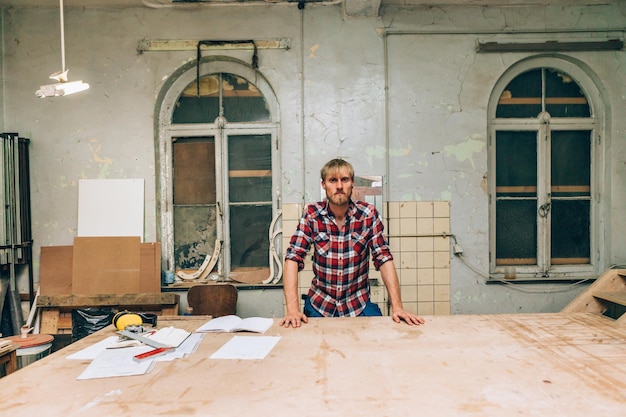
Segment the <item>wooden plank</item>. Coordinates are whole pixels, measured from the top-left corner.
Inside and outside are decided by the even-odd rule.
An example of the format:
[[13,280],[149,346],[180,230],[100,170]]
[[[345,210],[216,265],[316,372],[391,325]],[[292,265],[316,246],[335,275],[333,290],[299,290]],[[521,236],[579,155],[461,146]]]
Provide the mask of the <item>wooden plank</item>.
[[72,328],[72,318],[71,313],[61,313],[59,317],[58,326],[59,331],[61,329],[67,329],[71,330]]
[[626,291],[616,291],[614,292],[604,291],[593,292],[594,297],[614,303],[622,306],[626,306]]
[[[498,104],[505,105],[536,105],[541,104],[541,97],[520,97],[518,98],[500,98]],[[578,104],[583,105],[588,103],[585,97],[549,97],[545,99],[546,104],[556,105],[555,104],[561,105],[570,104]]]
[[[215,142],[206,138],[197,138],[193,140],[175,140],[172,146],[173,158],[173,167],[175,174],[173,188],[174,205],[214,205],[216,201],[215,150]],[[203,169],[197,169],[200,165]]]
[[40,282],[41,294],[48,295],[60,295],[72,293],[72,282],[73,246],[50,246],[48,247],[41,247],[40,254]]
[[229,278],[236,281],[241,283],[254,284],[260,284],[266,279],[270,276],[270,267],[263,267],[261,268],[242,268],[236,269],[231,271]]
[[272,177],[272,170],[229,170],[229,177],[233,178],[238,177],[238,178],[255,177]]
[[172,293],[142,293],[138,294],[108,294],[82,295],[76,294],[61,296],[40,296],[37,303],[38,307],[83,307],[88,306],[92,307],[99,306],[118,306],[141,305],[171,305],[179,303],[180,295]]
[[590,262],[590,258],[551,258],[551,264],[556,265],[565,265],[570,264],[568,265],[579,264],[589,264]]
[[140,52],[184,51],[197,51],[199,43],[201,51],[210,50],[250,50],[254,48],[258,50],[265,49],[290,49],[291,42],[289,38],[279,38],[275,39],[264,39],[254,40],[254,45],[252,42],[230,41],[224,41],[220,43],[211,44],[201,43],[201,40],[193,39],[143,39],[138,42],[137,49]]
[[496,192],[499,193],[536,193],[538,187],[529,185],[530,186],[497,186],[496,188]]
[[139,285],[139,292],[143,293],[158,292],[160,291],[161,283],[161,268],[160,264],[161,258],[161,246],[159,242],[140,243],[140,262]]
[[[52,308],[41,311],[41,316],[40,333],[45,334],[54,334],[58,333],[59,309]],[[39,299],[42,297],[40,295]]]
[[501,265],[535,265],[536,263],[536,258],[497,258],[496,261],[496,265],[500,266]]
[[170,307],[166,307],[164,306],[161,312],[162,315],[165,316],[173,316],[178,315],[179,304],[175,304]]
[[115,312],[123,310],[151,313],[158,315],[174,316],[178,315],[180,295],[172,293],[147,293],[143,294],[129,294],[117,295],[113,294],[87,295],[43,296],[38,296],[37,305],[41,315],[41,323],[40,332],[46,334],[61,334],[72,333],[72,309],[77,308],[99,307],[110,308]]
[[607,308],[604,303],[592,296],[592,294],[607,291],[621,291],[626,290],[626,281],[623,276],[624,270],[617,270],[611,269],[606,271],[591,285],[561,310],[563,313],[589,312],[600,314],[604,313]]

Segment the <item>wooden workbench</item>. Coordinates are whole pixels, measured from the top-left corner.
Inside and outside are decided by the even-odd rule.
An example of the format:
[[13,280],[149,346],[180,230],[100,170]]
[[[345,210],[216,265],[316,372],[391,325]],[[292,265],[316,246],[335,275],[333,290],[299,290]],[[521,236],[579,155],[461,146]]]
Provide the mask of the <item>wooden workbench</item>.
[[[427,324],[417,327],[393,323],[389,317],[361,318],[312,319],[300,329],[284,329],[275,325],[264,334],[283,337],[264,360],[216,360],[208,358],[234,334],[207,334],[197,351],[187,358],[158,363],[147,375],[76,381],[89,362],[67,360],[66,356],[112,334],[113,329],[105,329],[0,380],[0,401],[3,415],[12,416],[180,416],[490,416],[554,416],[624,415],[626,407],[626,330],[607,318],[589,313],[561,314],[547,314],[448,316],[426,317]],[[194,330],[203,322],[192,317],[187,321],[174,321],[169,324]]]

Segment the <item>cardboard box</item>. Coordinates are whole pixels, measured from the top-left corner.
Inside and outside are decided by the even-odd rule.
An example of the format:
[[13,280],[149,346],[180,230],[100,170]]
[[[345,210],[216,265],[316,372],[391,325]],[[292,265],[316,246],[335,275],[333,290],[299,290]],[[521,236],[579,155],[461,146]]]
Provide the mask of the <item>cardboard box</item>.
[[161,284],[161,270],[160,266],[161,252],[160,242],[140,243],[139,237],[75,237],[74,246],[53,246],[41,248],[40,265],[40,286],[42,295],[95,294],[130,294],[160,292]]

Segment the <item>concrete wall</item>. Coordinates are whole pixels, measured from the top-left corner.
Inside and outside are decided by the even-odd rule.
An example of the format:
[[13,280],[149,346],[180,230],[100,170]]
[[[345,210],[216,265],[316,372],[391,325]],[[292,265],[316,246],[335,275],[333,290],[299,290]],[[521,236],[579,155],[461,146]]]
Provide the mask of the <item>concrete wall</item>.
[[[488,271],[488,202],[484,180],[487,170],[487,105],[495,82],[512,65],[534,53],[479,54],[474,50],[478,41],[528,39],[539,42],[556,39],[623,38],[626,4],[617,1],[610,5],[582,6],[382,8],[379,18],[345,18],[341,6],[307,4],[303,11],[297,5],[206,7],[192,11],[141,7],[120,9],[65,8],[66,61],[70,80],[84,80],[92,86],[87,92],[63,98],[39,99],[33,94],[40,85],[49,83],[48,75],[61,69],[58,8],[11,8],[3,10],[3,131],[16,131],[32,140],[31,169],[36,282],[40,246],[72,244],[77,225],[78,180],[82,178],[143,178],[145,182],[145,241],[158,239],[154,119],[156,98],[172,72],[195,59],[195,51],[137,53],[137,44],[143,39],[290,39],[289,50],[260,50],[259,69],[274,89],[281,111],[282,194],[284,203],[301,203],[319,198],[318,168],[335,155],[349,158],[360,175],[386,175],[388,201],[450,201],[451,230],[464,249],[465,257],[479,270]],[[608,201],[603,234],[607,264],[626,264],[626,217],[626,117],[626,52],[564,52],[562,57],[578,61],[603,93],[607,127],[602,158],[604,184],[601,197]],[[486,285],[483,277],[451,255],[451,313],[558,312],[583,286],[543,285]],[[250,52],[221,52],[248,61]],[[19,287],[26,292],[26,282],[22,280]]]

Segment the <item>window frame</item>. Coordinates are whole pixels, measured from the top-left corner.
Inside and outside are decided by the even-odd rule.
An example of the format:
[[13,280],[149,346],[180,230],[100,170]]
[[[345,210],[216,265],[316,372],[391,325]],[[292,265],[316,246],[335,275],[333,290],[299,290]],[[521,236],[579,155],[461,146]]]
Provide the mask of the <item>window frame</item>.
[[[202,59],[198,70],[195,61],[182,67],[167,80],[163,87],[158,101],[160,105],[155,116],[155,128],[157,132],[156,154],[157,214],[157,235],[161,244],[161,262],[163,270],[173,270],[175,265],[174,254],[173,165],[173,139],[179,137],[200,137],[213,136],[215,140],[216,200],[223,215],[221,221],[218,215],[217,239],[222,241],[221,255],[218,262],[217,269],[219,275],[226,277],[230,274],[229,204],[226,200],[227,196],[228,179],[224,165],[228,160],[227,140],[229,135],[267,135],[271,136],[272,168],[272,212],[274,217],[280,208],[280,181],[279,114],[278,104],[270,84],[258,71],[241,61],[224,57],[207,57]],[[269,108],[270,120],[266,122],[241,122],[231,123],[222,119],[209,123],[172,124],[172,116],[177,99],[189,84],[196,81],[198,72],[200,77],[218,73],[231,73],[246,79],[255,84],[265,99]]]
[[[550,182],[550,147],[546,135],[553,131],[566,130],[589,130],[591,134],[591,145],[590,156],[591,160],[590,241],[590,264],[550,265],[550,238],[541,239],[540,235],[545,232],[550,233],[550,223],[547,219],[542,225],[537,215],[538,228],[537,233],[537,265],[514,266],[515,281],[554,281],[584,278],[597,274],[605,263],[605,254],[604,233],[602,220],[606,202],[601,198],[604,181],[602,174],[604,142],[604,115],[600,93],[592,79],[578,64],[568,59],[541,56],[523,60],[513,65],[502,75],[493,88],[488,107],[488,184],[489,206],[489,260],[490,280],[498,281],[503,278],[512,278],[509,265],[496,265],[496,190],[495,171],[496,167],[495,148],[496,131],[537,131],[538,182],[537,187],[537,207],[545,203],[545,199],[549,192],[547,188]],[[540,117],[528,118],[495,118],[499,98],[503,91],[514,78],[527,71],[538,68],[551,68],[571,76],[585,93],[590,107],[591,116],[587,118],[563,118],[555,117],[545,120]]]

